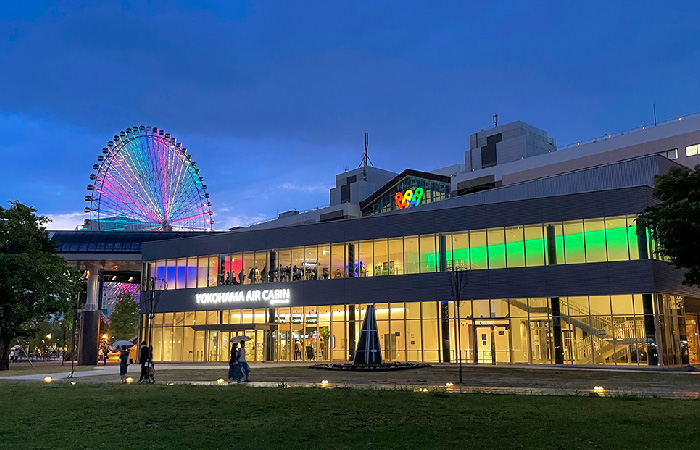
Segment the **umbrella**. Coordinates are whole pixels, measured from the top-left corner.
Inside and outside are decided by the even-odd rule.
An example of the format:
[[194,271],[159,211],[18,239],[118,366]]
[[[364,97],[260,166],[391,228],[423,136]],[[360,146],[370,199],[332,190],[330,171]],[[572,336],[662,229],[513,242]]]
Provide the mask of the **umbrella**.
[[22,348],[21,345],[17,344],[12,347],[14,349],[20,349]]
[[230,342],[235,343],[244,342],[250,340],[251,340],[251,338],[247,336],[243,335],[239,336],[236,336],[230,339]]
[[131,346],[135,345],[131,342],[126,340],[119,340],[115,342],[114,341],[113,346]]

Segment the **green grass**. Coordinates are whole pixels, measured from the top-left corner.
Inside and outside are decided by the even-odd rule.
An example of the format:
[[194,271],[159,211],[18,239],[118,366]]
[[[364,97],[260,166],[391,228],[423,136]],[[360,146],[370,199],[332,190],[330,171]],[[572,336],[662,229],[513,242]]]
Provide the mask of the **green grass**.
[[0,448],[74,448],[167,449],[178,448],[241,449],[258,448],[273,449],[400,448],[439,449],[454,448],[579,448],[584,449],[697,448],[696,424],[700,421],[700,400],[680,400],[492,395],[473,395],[342,389],[285,389],[224,386],[106,385],[80,382],[75,386],[65,383],[1,383],[0,391]]

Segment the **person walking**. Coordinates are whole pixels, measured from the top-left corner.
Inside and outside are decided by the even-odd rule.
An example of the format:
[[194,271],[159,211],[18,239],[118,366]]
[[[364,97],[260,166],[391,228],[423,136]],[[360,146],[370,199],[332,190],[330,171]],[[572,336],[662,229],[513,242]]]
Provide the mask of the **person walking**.
[[139,361],[141,365],[141,373],[139,381],[140,382],[144,381],[148,382],[150,381],[149,370],[149,364],[151,359],[150,350],[145,341],[142,341],[139,354]]
[[240,349],[238,351],[238,356],[237,360],[240,368],[241,374],[245,376],[244,382],[250,382],[249,378],[250,368],[246,360],[245,342],[242,341]]
[[127,370],[129,361],[129,351],[127,346],[123,344],[120,354],[120,375],[122,383],[125,383],[126,381]]
[[228,382],[231,383],[234,381],[240,382],[240,368],[238,362],[238,352],[237,343],[233,343],[232,345],[229,363]]

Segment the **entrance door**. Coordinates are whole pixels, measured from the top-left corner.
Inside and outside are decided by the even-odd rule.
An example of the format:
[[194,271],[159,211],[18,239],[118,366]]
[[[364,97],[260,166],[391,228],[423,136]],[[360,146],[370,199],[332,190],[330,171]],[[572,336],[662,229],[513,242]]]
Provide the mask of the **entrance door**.
[[495,356],[493,334],[494,327],[491,325],[485,326],[481,325],[477,325],[475,329],[476,333],[477,359],[477,363],[482,364],[495,364]]

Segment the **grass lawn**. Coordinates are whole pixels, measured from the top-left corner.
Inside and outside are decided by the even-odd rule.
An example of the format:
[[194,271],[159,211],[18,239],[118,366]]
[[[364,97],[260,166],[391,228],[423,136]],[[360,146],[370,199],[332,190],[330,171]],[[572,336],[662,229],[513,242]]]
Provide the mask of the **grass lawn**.
[[482,395],[339,389],[303,389],[251,388],[243,386],[222,386],[108,385],[80,382],[75,386],[65,383],[0,383],[0,448],[72,448],[169,449],[178,448],[239,449],[258,448],[273,449],[400,448],[439,449],[454,448],[579,448],[584,449],[697,448],[696,424],[700,421],[700,400],[678,400],[535,396]]
[[[59,361],[54,363],[34,363],[34,367],[27,363],[15,364],[11,364],[9,370],[0,371],[0,377],[15,376],[50,373],[65,373],[71,371],[71,366],[69,361],[62,366]],[[94,366],[82,366],[74,365],[74,372],[94,370]]]
[[[700,373],[652,371],[622,372],[612,371],[541,369],[521,368],[516,367],[466,366],[463,373],[464,384],[470,386],[518,387],[562,389],[591,389],[598,384],[608,389],[638,389],[654,391],[700,391]],[[324,379],[336,384],[350,384],[443,385],[447,382],[458,382],[458,368],[453,365],[438,365],[426,368],[400,371],[371,373],[350,371],[332,371],[312,369],[304,366],[284,367],[272,364],[252,368],[251,381],[292,382],[310,382],[317,383]],[[165,364],[156,364],[156,379],[161,382],[176,381],[213,381],[227,376],[227,369],[200,368],[194,369],[174,369]],[[100,375],[89,378],[96,381],[118,381],[118,375]]]

